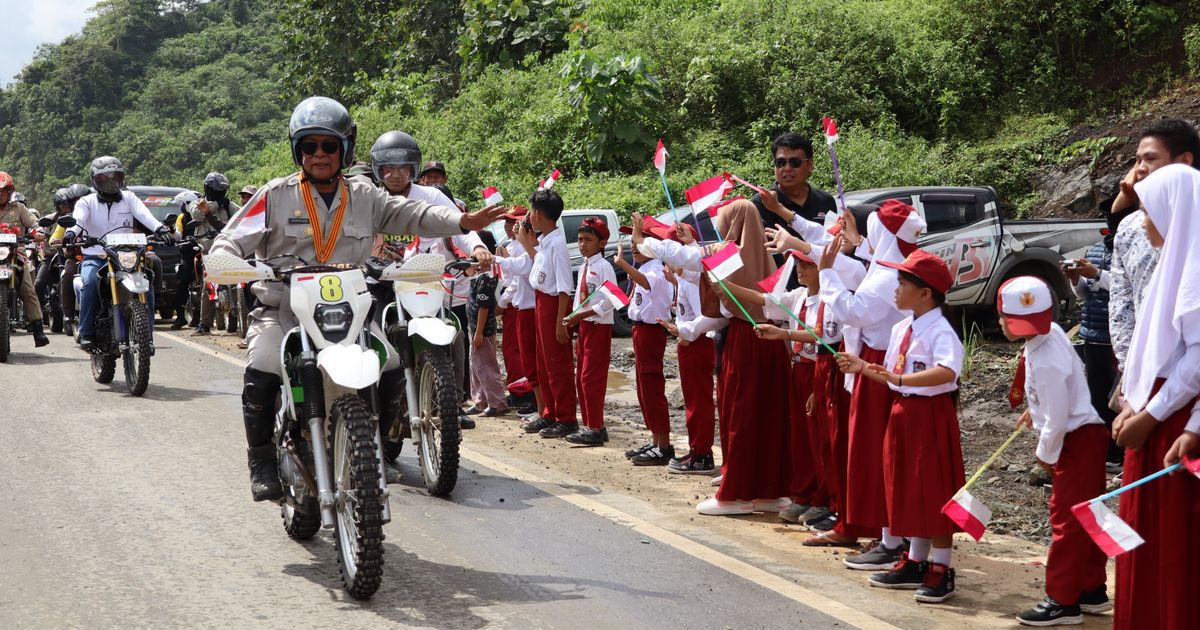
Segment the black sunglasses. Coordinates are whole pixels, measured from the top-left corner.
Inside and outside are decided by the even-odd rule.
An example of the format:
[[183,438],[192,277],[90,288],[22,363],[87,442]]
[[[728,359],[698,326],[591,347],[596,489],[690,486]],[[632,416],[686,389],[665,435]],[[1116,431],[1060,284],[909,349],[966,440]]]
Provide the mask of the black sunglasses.
[[308,141],[300,143],[299,147],[302,153],[306,155],[314,155],[319,147],[325,154],[332,155],[336,154],[340,148],[340,143],[333,140],[327,140],[319,143],[315,141]]
[[774,159],[774,167],[780,169],[790,165],[793,168],[800,168],[807,162],[811,162],[811,159],[794,157],[788,158],[783,158],[782,157]]

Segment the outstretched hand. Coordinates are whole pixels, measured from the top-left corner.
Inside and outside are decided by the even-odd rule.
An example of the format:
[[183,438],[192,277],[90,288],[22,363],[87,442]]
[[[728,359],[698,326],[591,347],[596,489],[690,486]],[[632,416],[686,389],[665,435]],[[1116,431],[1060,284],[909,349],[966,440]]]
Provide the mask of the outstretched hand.
[[461,216],[459,224],[460,228],[469,231],[476,231],[484,229],[491,224],[502,217],[506,210],[505,207],[499,204],[494,204],[472,213],[465,213]]

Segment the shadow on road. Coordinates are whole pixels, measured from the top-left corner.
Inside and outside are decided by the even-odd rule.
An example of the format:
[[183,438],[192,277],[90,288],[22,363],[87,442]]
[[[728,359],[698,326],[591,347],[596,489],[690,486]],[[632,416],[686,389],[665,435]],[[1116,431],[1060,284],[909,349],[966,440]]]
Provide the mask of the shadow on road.
[[229,392],[205,390],[189,389],[158,385],[151,383],[147,389],[143,397],[152,400],[175,402],[182,402],[195,400],[201,398],[223,395],[236,395],[236,392]]
[[499,605],[575,600],[603,596],[592,591],[599,589],[622,592],[637,597],[669,598],[670,594],[632,588],[620,583],[583,577],[538,575],[484,571],[456,565],[447,565],[425,560],[390,543],[385,543],[384,575],[381,588],[371,600],[363,602],[353,600],[341,589],[332,541],[322,538],[305,546],[321,559],[311,564],[293,564],[283,567],[283,573],[308,579],[327,589],[331,599],[368,610],[390,621],[406,626],[445,629],[473,629],[486,627],[505,615],[506,611],[499,611],[489,618],[475,612]]
[[80,351],[77,358],[62,357],[44,354],[19,352],[11,352],[8,359],[8,364],[43,365],[65,363],[84,363],[88,361],[88,356]]

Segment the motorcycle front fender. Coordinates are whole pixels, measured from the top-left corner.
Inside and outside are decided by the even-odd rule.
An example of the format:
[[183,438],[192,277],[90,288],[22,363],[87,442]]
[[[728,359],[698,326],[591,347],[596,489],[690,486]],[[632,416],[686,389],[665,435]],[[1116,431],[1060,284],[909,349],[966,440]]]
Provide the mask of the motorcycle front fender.
[[118,271],[117,278],[122,287],[127,291],[137,294],[146,293],[150,290],[150,283],[148,277],[144,274],[140,272],[132,272]]
[[319,351],[317,355],[317,364],[333,382],[340,386],[351,389],[363,389],[377,383],[380,377],[380,359],[377,352],[357,345],[343,345],[333,344]]
[[422,317],[413,319],[408,322],[408,331],[410,336],[418,336],[432,344],[440,346],[447,346],[451,344],[458,333],[458,329],[437,318]]

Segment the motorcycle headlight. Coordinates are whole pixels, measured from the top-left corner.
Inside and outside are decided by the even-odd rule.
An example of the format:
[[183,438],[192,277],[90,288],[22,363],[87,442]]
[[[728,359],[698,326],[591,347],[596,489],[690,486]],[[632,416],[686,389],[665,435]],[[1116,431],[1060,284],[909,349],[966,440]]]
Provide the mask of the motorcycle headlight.
[[126,271],[135,271],[138,260],[138,253],[135,251],[120,251],[117,255],[119,266]]
[[314,313],[314,318],[320,330],[324,333],[344,333],[348,331],[353,319],[353,313],[349,304],[344,302],[337,304],[322,304],[317,306]]
[[0,259],[6,259],[11,256],[12,250],[10,246],[0,246]]

